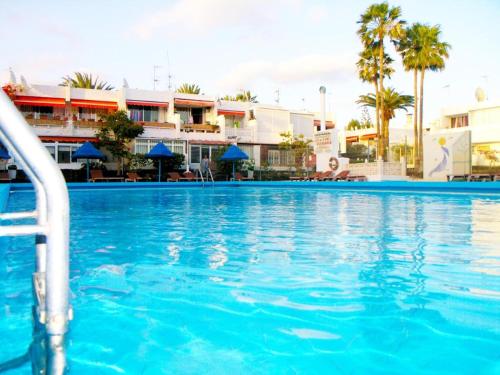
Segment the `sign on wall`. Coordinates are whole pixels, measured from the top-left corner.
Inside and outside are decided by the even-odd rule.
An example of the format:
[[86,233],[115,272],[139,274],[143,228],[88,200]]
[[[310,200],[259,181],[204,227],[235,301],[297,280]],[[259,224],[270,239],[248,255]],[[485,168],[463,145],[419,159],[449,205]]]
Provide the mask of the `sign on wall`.
[[332,148],[332,133],[329,131],[321,131],[323,132],[319,132],[315,133],[314,137],[315,151],[317,153],[331,153],[333,149]]

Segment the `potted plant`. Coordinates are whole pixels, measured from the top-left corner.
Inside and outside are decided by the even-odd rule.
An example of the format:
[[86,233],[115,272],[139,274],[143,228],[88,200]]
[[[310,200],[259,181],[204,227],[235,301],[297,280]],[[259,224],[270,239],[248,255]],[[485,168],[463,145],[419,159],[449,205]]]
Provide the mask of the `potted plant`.
[[255,163],[253,159],[251,159],[249,160],[244,162],[243,169],[247,171],[247,177],[251,179],[255,178],[254,177]]
[[12,164],[8,166],[8,174],[10,179],[13,180],[16,178],[17,174],[17,165],[13,164]]

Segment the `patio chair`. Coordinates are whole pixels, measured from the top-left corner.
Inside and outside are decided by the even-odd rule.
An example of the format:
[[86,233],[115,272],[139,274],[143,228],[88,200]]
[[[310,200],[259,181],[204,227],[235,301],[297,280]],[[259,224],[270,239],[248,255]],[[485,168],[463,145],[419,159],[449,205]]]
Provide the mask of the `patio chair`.
[[11,182],[11,180],[9,176],[8,171],[0,171],[0,182]]
[[176,172],[168,172],[168,174],[169,178],[167,178],[167,182],[179,182],[181,178],[181,176]]
[[347,175],[346,181],[354,181],[361,182],[368,181],[366,176],[362,175],[349,175],[348,177]]
[[307,178],[307,180],[312,181],[318,181],[318,179],[322,176],[322,172],[316,172],[314,173]]
[[142,177],[136,172],[127,172],[127,178],[124,180],[127,182],[132,182],[145,181],[149,181],[150,179],[151,178]]
[[348,170],[343,170],[337,174],[331,179],[334,181],[347,181],[347,179],[349,175],[350,171]]
[[469,175],[467,174],[461,174],[459,175],[447,175],[447,180],[448,182],[457,181],[468,181],[469,177]]
[[183,173],[183,179],[186,181],[197,181],[197,178],[194,173],[190,171],[187,171]]
[[253,180],[253,178],[245,177],[240,173],[238,172],[235,173],[235,179],[233,180],[240,181],[244,181]]
[[333,172],[331,170],[327,171],[321,172],[321,174],[318,178],[318,181],[332,181],[334,177]]
[[106,181],[123,181],[124,179],[125,178],[119,177],[105,177],[102,170],[91,170],[90,173],[91,179],[90,177],[89,182]]
[[489,174],[471,174],[470,176],[469,174],[467,181],[470,182],[479,182],[492,181],[492,176]]

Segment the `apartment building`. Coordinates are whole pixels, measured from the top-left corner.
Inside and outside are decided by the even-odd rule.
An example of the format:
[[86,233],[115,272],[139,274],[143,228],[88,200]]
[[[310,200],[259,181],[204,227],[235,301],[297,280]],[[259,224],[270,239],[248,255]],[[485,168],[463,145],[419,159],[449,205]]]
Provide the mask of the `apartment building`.
[[[46,85],[28,84],[21,85],[10,83],[2,86],[58,163],[62,169],[77,169],[81,164],[70,161],[72,153],[85,141],[97,141],[95,134],[102,124],[104,115],[117,110],[125,110],[131,119],[144,127],[144,133],[133,142],[131,151],[135,153],[147,153],[157,142],[162,141],[174,152],[184,154],[189,167],[193,169],[197,168],[204,153],[210,156],[216,149],[231,143],[236,143],[254,160],[257,167],[265,164],[277,169],[285,168],[287,155],[278,146],[282,139],[280,133],[287,132],[302,134],[311,140],[319,122],[319,114],[306,111],[295,111],[275,105],[220,100],[214,96],[185,94],[168,91],[141,90],[124,87],[114,90],[98,90]],[[331,114],[327,114],[327,126],[332,129],[334,125]],[[108,160],[110,169],[114,167],[112,160]]]

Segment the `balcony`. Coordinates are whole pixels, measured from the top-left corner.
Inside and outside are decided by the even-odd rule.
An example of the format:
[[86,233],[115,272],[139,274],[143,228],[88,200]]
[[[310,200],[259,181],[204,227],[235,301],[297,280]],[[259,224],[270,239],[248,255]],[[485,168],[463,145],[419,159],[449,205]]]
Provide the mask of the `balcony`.
[[165,122],[145,121],[140,121],[136,123],[143,126],[143,127],[147,127],[163,129],[175,129],[175,124],[173,123]]
[[246,142],[250,143],[254,142],[254,133],[253,129],[247,128],[242,128],[226,127],[226,138],[235,138],[239,142]]
[[61,127],[67,125],[67,119],[58,117],[50,117],[41,116],[38,118],[33,117],[33,116],[28,115],[24,117],[28,123],[29,124],[33,126],[52,126]]
[[92,119],[75,119],[77,120],[73,120],[73,125],[77,127],[84,128],[98,128],[100,127],[105,123],[101,120],[96,121]]
[[220,133],[220,128],[218,125],[204,124],[183,124],[185,125],[181,125],[181,131],[186,132],[208,133]]

